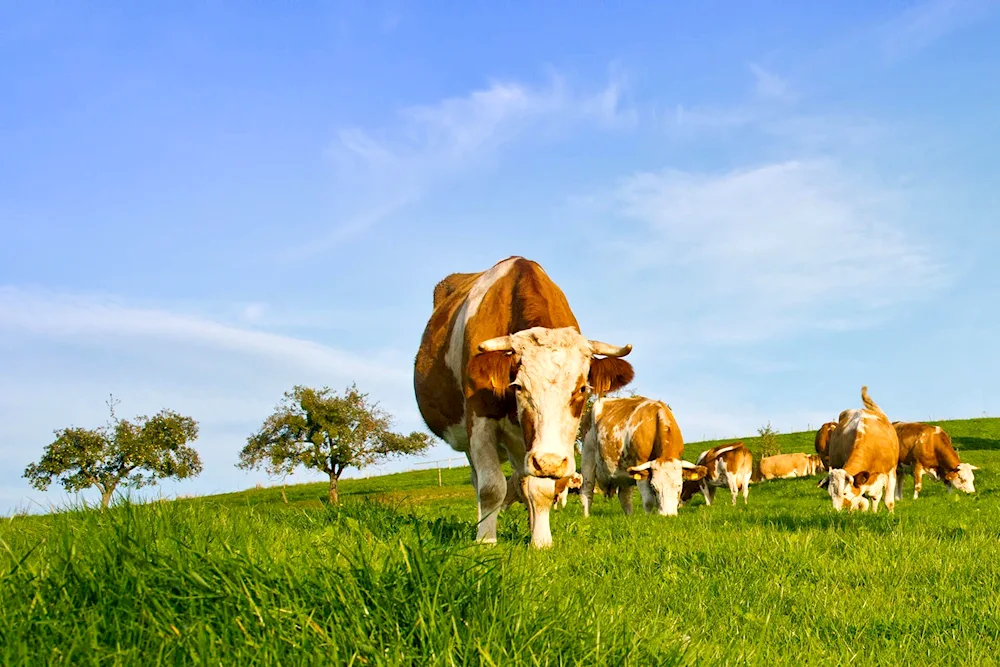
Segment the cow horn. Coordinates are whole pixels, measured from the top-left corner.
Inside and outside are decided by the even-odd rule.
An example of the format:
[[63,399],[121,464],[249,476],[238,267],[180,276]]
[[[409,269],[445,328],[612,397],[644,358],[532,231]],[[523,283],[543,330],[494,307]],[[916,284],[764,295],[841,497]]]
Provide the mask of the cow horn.
[[507,335],[490,339],[483,342],[478,345],[479,352],[513,351],[513,341],[511,336]]
[[681,465],[682,469],[691,469],[699,467],[695,464],[683,459],[681,459]]
[[631,351],[633,347],[629,344],[621,347],[598,341],[590,340],[589,342],[592,355],[601,355],[611,357],[622,357],[628,355]]

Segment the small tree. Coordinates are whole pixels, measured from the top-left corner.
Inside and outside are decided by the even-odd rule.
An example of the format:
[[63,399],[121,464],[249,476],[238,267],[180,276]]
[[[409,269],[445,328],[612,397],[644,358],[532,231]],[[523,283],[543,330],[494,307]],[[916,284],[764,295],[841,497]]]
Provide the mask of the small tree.
[[290,473],[300,465],[325,472],[329,478],[329,500],[332,505],[338,503],[338,481],[346,467],[362,468],[388,456],[419,453],[430,445],[427,435],[416,431],[406,436],[391,431],[391,417],[375,403],[369,403],[367,394],[360,392],[353,383],[341,396],[328,388],[318,390],[297,385],[284,395],[284,399],[273,414],[267,418],[259,431],[248,438],[247,443],[240,453],[239,469],[252,469],[264,464],[268,473],[273,475]]
[[766,425],[758,429],[758,432],[760,440],[758,449],[760,458],[776,455],[781,453],[781,448],[777,436],[778,432],[772,428],[769,421]]
[[111,417],[106,425],[95,429],[71,427],[56,431],[56,440],[47,446],[40,461],[29,465],[23,474],[34,488],[45,491],[55,478],[70,493],[97,486],[102,495],[102,508],[108,508],[113,492],[120,486],[139,488],[165,478],[185,479],[201,473],[202,465],[196,450],[186,445],[197,438],[198,426],[195,420],[165,409],[152,417],[140,416],[131,421],[116,418],[115,407],[119,402],[112,398],[107,401]]

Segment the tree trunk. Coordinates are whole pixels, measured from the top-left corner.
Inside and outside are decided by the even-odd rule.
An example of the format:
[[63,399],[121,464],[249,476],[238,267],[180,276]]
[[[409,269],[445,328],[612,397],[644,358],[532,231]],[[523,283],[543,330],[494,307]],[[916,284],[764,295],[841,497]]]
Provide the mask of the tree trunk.
[[339,500],[338,495],[338,477],[340,476],[335,473],[331,472],[329,476],[330,481],[329,494],[328,498],[331,505],[337,505]]
[[114,491],[114,486],[106,489],[101,487],[102,497],[102,509],[106,509],[109,507],[112,496]]

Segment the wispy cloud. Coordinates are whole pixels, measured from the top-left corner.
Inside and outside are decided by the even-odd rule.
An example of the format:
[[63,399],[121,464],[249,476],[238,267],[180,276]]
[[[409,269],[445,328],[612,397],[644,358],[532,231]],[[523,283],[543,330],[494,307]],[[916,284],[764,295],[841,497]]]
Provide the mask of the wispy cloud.
[[155,309],[130,307],[112,298],[69,295],[0,286],[0,331],[20,332],[51,339],[112,343],[123,338],[161,339],[206,345],[234,352],[271,358],[313,370],[326,370],[340,377],[361,377],[383,382],[404,383],[409,381],[408,369],[386,366],[357,355],[311,341],[232,325],[189,315]]
[[788,81],[774,73],[757,64],[751,64],[750,69],[755,79],[755,93],[757,98],[764,100],[770,100],[782,102],[793,102],[796,96]]
[[674,170],[638,173],[626,178],[612,195],[612,205],[629,225],[619,227],[619,240],[609,251],[628,257],[624,264],[642,278],[631,283],[634,299],[659,304],[669,295],[671,311],[679,311],[687,333],[677,329],[673,336],[702,343],[741,343],[791,335],[808,328],[845,329],[872,324],[880,308],[922,296],[948,282],[947,274],[928,249],[902,232],[900,199],[895,193],[854,175],[835,159],[776,163],[722,173],[697,173]]
[[1000,3],[995,0],[930,0],[918,4],[904,11],[884,25],[878,32],[878,39],[884,56],[891,61],[913,55],[946,37],[984,19],[994,13],[1000,7]]
[[291,258],[319,252],[374,225],[416,201],[436,185],[489,163],[505,146],[530,134],[546,140],[557,139],[582,124],[606,130],[620,130],[635,127],[638,112],[630,105],[627,79],[619,69],[614,68],[606,86],[590,92],[577,91],[559,74],[552,72],[546,85],[536,87],[513,81],[495,81],[466,95],[448,98],[433,104],[401,108],[394,123],[384,128],[341,127],[328,152],[335,169],[337,191],[344,203],[339,221],[325,236],[285,253]]

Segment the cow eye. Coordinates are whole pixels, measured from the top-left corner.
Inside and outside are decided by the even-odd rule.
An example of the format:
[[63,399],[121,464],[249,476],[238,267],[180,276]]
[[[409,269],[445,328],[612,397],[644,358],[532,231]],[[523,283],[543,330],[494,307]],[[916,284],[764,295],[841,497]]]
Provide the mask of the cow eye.
[[515,382],[510,383],[510,388],[514,390],[515,392],[520,391],[524,388],[519,384]]
[[584,394],[587,392],[587,388],[585,384],[584,386],[582,386],[576,391],[580,394]]

